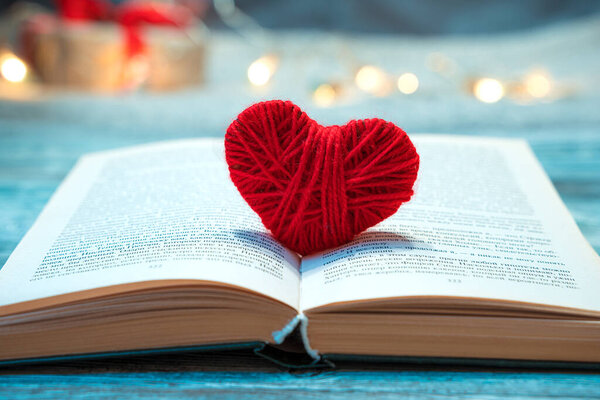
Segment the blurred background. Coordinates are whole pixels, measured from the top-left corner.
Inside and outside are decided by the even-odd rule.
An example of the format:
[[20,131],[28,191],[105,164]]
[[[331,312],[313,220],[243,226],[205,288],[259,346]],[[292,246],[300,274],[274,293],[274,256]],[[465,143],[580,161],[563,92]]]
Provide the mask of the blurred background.
[[446,1],[339,0],[323,1],[230,0],[128,1],[91,0],[21,1],[0,2],[0,266],[4,262],[78,157],[83,153],[175,138],[221,136],[235,116],[253,102],[272,98],[291,99],[323,124],[340,124],[355,118],[377,117],[389,119],[410,133],[420,132],[527,138],[589,242],[600,252],[600,1],[507,0],[503,1],[450,0]]

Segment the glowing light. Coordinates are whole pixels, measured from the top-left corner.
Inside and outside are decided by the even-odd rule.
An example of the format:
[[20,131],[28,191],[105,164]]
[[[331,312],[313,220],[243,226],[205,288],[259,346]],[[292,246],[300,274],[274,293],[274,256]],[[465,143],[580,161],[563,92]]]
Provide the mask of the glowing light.
[[27,74],[27,66],[18,58],[14,56],[10,55],[4,58],[1,62],[0,68],[0,72],[7,81],[15,83],[22,82],[25,78]]
[[251,63],[247,71],[248,79],[252,85],[257,86],[264,86],[269,82],[275,71],[277,66],[277,58],[273,56],[269,55],[260,58]]
[[537,98],[542,98],[547,96],[551,91],[552,85],[551,81],[549,77],[546,73],[539,71],[534,71],[526,76],[524,80],[524,86],[527,93],[531,96]]
[[386,74],[382,70],[377,67],[369,65],[365,65],[359,69],[355,76],[355,83],[359,89],[363,90],[363,91],[375,94],[382,94],[386,89]]
[[397,81],[397,86],[400,92],[407,94],[412,94],[416,92],[419,86],[419,81],[416,75],[412,73],[404,73],[400,75]]
[[316,88],[313,94],[313,100],[318,106],[323,107],[327,107],[333,104],[337,96],[337,92],[335,88],[330,84],[322,84]]
[[505,92],[504,88],[501,82],[495,79],[489,78],[483,78],[476,81],[473,87],[473,93],[476,98],[481,101],[487,103],[494,103],[500,100],[504,96]]

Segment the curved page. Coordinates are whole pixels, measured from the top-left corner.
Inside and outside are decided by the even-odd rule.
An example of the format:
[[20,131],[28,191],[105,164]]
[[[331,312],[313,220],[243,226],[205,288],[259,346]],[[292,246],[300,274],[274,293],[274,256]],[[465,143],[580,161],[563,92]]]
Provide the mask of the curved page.
[[302,272],[301,309],[305,310],[333,303],[392,297],[421,296],[447,296],[514,301],[595,311],[600,311],[600,262],[598,256],[585,240],[525,141],[447,136],[413,135],[414,142],[421,156],[421,166],[415,195],[412,201],[402,206],[396,214],[361,235],[350,244],[303,259]]
[[296,254],[285,249],[268,235],[259,218],[243,200],[229,179],[222,140],[203,139],[169,142],[84,156],[62,184],[31,229],[0,271],[0,306],[78,291],[132,282],[167,279],[193,279],[218,282],[241,287],[263,294],[297,309],[299,300],[299,260]]

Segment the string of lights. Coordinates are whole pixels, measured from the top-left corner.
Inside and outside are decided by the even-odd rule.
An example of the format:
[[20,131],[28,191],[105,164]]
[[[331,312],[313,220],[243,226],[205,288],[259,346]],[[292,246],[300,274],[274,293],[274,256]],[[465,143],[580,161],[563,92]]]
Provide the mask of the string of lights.
[[[533,69],[516,81],[502,80],[489,76],[460,76],[458,65],[454,60],[440,52],[431,52],[423,62],[427,69],[445,78],[462,84],[456,86],[466,88],[468,93],[481,102],[491,104],[506,98],[520,104],[528,104],[538,101],[550,101],[566,95],[569,91],[556,84],[549,72],[539,68]],[[389,96],[396,90],[405,95],[412,95],[418,93],[421,83],[419,78],[415,72],[407,71],[397,75],[393,75],[376,65],[365,64],[354,67],[352,79],[347,79],[322,83],[315,88],[312,94],[312,98],[315,104],[322,107],[332,106],[348,92],[346,86],[352,85],[365,93],[379,97]],[[247,77],[250,84],[256,87],[266,87],[277,72],[280,61],[280,55],[272,49],[275,35],[263,28],[235,5],[235,0],[214,0],[215,8],[225,24],[245,38],[250,38],[255,45],[259,36],[264,42],[270,50],[250,64],[247,70]]]
[[[318,107],[329,107],[338,104],[357,90],[371,96],[384,97],[399,93],[406,96],[418,95],[421,91],[422,79],[428,79],[413,71],[404,71],[395,75],[374,64],[366,64],[359,62],[351,47],[342,40],[337,43],[338,51],[324,55],[318,52],[319,43],[310,43],[311,48],[298,52],[305,57],[334,57],[337,62],[345,66],[345,77],[323,81],[312,90],[312,100]],[[477,76],[465,73],[455,60],[440,52],[431,52],[422,60],[426,68],[451,83],[458,91],[466,88],[467,93],[483,103],[495,103],[505,98],[519,104],[529,104],[542,101],[547,102],[569,95],[573,90],[554,81],[549,72],[541,68],[532,69],[517,80],[504,80],[484,74]],[[252,18],[237,7],[234,0],[213,0],[215,10],[225,25],[240,35],[242,39],[264,51],[263,55],[250,63],[247,69],[247,80],[253,87],[267,87],[278,70],[285,54],[278,42],[278,35],[271,31],[262,27]],[[9,49],[0,52],[0,78],[8,85],[16,85],[28,80],[30,73],[28,66]]]

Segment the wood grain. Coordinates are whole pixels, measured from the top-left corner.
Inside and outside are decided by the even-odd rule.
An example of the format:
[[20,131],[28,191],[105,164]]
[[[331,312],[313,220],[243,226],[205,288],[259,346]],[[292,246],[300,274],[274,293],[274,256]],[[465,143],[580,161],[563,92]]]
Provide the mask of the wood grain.
[[548,398],[583,399],[599,397],[600,375],[580,372],[540,371],[491,368],[482,371],[475,368],[383,363],[339,363],[337,370],[311,371],[284,371],[248,352],[235,351],[206,354],[188,354],[120,358],[101,361],[83,361],[0,369],[0,394],[10,398],[28,399],[43,396],[54,398],[95,399],[128,397],[135,398],[263,398],[268,399],[288,396],[304,398],[358,398],[374,396],[378,398],[473,398],[497,399]]

